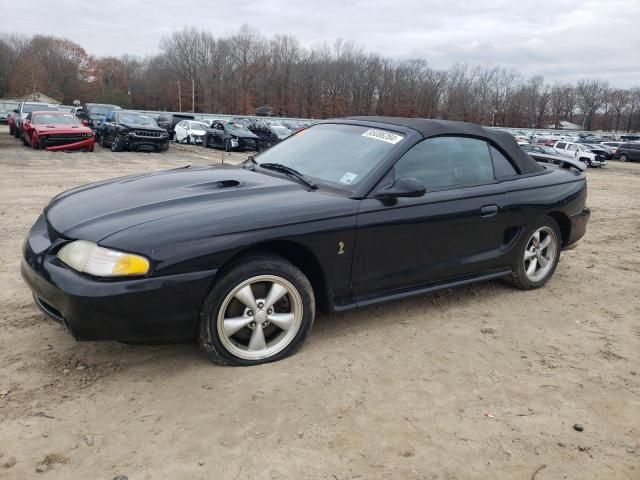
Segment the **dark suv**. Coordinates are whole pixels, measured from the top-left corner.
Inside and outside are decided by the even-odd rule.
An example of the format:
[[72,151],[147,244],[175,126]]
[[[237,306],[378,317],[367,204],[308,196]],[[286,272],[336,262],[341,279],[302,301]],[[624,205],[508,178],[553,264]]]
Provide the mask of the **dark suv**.
[[108,112],[122,109],[118,106],[109,104],[87,103],[76,111],[76,115],[85,125],[90,127],[94,132],[99,129],[100,124],[104,119]]
[[135,151],[167,151],[169,144],[169,135],[163,128],[159,127],[155,120],[150,116],[137,112],[122,110],[116,110],[108,112],[98,131],[99,144],[103,147],[110,147],[112,151],[119,152],[124,150]]
[[617,147],[617,149],[613,157],[623,162],[630,161],[640,161],[640,142],[629,142],[627,143],[623,143]]

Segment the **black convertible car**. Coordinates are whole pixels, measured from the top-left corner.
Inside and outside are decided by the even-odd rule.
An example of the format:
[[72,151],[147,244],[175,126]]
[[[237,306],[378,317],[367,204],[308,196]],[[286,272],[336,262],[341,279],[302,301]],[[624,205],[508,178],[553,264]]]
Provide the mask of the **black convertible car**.
[[590,212],[586,207],[587,183],[582,169],[539,164],[521,150],[509,134],[466,123],[416,119],[359,117],[321,122],[294,135],[236,167],[218,166],[186,167],[113,179],[76,188],[56,196],[37,220],[25,242],[21,270],[38,306],[81,340],[159,341],[196,338],[214,362],[246,366],[276,360],[298,351],[310,329],[317,309],[341,311],[478,281],[504,277],[521,290],[542,287],[554,273],[562,249],[569,248],[584,235]]

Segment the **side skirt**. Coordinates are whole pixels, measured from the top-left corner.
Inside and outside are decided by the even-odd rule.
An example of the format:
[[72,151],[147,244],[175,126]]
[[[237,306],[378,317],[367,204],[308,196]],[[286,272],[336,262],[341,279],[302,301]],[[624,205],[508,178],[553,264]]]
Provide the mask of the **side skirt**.
[[489,273],[450,280],[450,281],[407,289],[397,290],[358,297],[354,297],[351,301],[336,303],[332,305],[332,311],[337,312],[341,312],[363,307],[412,297],[444,289],[452,288],[474,283],[496,279],[509,275],[512,271],[508,268]]

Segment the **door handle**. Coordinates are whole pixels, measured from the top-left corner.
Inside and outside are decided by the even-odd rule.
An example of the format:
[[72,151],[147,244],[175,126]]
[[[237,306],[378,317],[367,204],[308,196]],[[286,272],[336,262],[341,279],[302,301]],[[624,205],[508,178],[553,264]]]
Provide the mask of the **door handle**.
[[498,211],[498,209],[497,205],[487,205],[489,206],[484,206],[480,209],[480,213],[481,217],[491,217],[497,215]]

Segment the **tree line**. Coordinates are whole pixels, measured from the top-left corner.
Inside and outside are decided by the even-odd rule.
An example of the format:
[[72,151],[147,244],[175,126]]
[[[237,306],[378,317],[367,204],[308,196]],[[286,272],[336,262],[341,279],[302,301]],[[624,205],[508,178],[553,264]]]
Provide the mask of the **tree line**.
[[241,114],[253,114],[257,106],[272,106],[274,115],[311,118],[339,117],[349,115],[383,115],[437,118],[477,122],[485,125],[545,128],[551,126],[559,127],[562,120],[576,123],[586,130],[640,131],[640,87],[617,88],[599,79],[584,79],[574,83],[548,82],[540,75],[527,78],[514,70],[490,65],[456,64],[446,70],[431,68],[425,59],[394,60],[367,51],[352,42],[339,40],[306,48],[292,35],[278,35],[268,38],[252,27],[244,25],[235,34],[220,38],[207,31],[189,28],[174,32],[160,41],[160,53],[143,58],[129,55],[118,57],[93,57],[77,44],[65,38],[40,35],[29,37],[12,34],[0,35],[0,98],[16,97],[39,91],[69,105],[75,100],[111,103],[138,109]]

